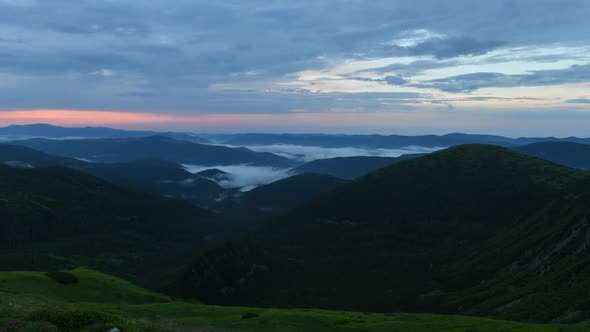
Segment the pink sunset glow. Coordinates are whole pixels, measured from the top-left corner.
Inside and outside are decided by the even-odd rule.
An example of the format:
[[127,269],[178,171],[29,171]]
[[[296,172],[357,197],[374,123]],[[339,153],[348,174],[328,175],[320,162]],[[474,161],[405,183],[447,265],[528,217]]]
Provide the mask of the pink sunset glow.
[[[293,111],[289,113],[269,114],[170,114],[139,112],[88,110],[66,110],[36,109],[25,110],[0,111],[0,125],[44,123],[68,127],[93,126],[102,126],[125,129],[142,129],[203,132],[271,132],[280,133],[289,132],[360,133],[405,134],[446,133],[454,131],[495,133],[518,136],[522,126],[538,125],[540,134],[546,129],[542,118],[520,118],[509,113],[462,113],[458,112],[449,114],[437,112],[375,112],[371,113],[357,112],[321,112],[313,113]],[[568,128],[575,124],[586,123],[590,126],[590,118],[577,116],[555,120],[550,124],[556,135],[563,134],[554,128]],[[495,130],[500,123],[503,131]],[[564,130],[563,135],[573,133]],[[585,133],[572,132],[581,135]],[[451,129],[441,130],[442,127]]]

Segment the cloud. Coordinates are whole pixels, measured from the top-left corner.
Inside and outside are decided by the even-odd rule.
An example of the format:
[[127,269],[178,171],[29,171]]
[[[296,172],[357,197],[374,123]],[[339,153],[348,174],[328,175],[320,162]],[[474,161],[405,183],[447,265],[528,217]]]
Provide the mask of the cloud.
[[409,81],[399,76],[388,76],[384,78],[384,80],[387,84],[394,85],[404,85],[408,83],[409,83]]
[[270,183],[293,175],[289,169],[279,169],[270,167],[243,165],[217,166],[182,165],[189,171],[194,174],[207,169],[219,169],[229,174],[229,179],[220,181],[217,183],[225,188],[244,188],[241,190],[248,190],[254,187]]
[[[506,74],[485,75],[496,71],[482,69],[483,73],[463,77],[459,75],[466,61],[481,60],[508,62],[518,60],[531,64],[541,62],[583,62],[588,52],[573,54],[563,50],[555,54],[538,54],[533,50],[588,45],[590,26],[590,2],[583,0],[558,1],[552,0],[491,1],[387,0],[362,1],[338,0],[265,1],[156,0],[143,3],[132,0],[106,1],[76,1],[0,0],[0,97],[2,109],[45,109],[116,110],[136,112],[237,114],[242,113],[287,113],[297,109],[307,112],[330,112],[337,108],[352,112],[410,111],[434,96],[419,91],[425,88],[454,92],[473,91],[483,87],[534,86],[584,81],[572,71],[551,82],[549,76],[541,77],[541,72],[518,76]],[[350,65],[349,75],[324,86],[315,81],[301,81],[302,73],[315,72],[323,73],[343,64]],[[355,71],[355,64],[374,61],[367,72],[379,73],[368,78]],[[445,69],[447,79],[433,80],[444,76],[427,76],[438,69]],[[509,48],[528,50],[516,54],[501,52]],[[391,96],[392,91],[415,94],[407,97]]]
[[525,74],[509,75],[498,73],[487,72],[473,73],[447,77],[428,81],[414,86],[424,88],[434,88],[449,92],[468,92],[484,88],[504,88],[522,86],[545,86],[574,83],[581,83],[590,82],[590,64],[574,65],[564,69],[560,69],[533,71]]
[[439,150],[442,148],[436,148],[416,147],[412,146],[399,149],[373,149],[351,148],[330,148],[310,146],[290,145],[269,145],[265,146],[246,146],[250,149],[259,152],[268,152],[272,153],[303,162],[308,162],[313,160],[340,157],[363,156],[398,157],[404,154],[424,153],[428,153]]
[[402,54],[407,56],[410,55],[416,56],[427,55],[431,55],[438,59],[446,59],[466,55],[479,55],[487,53],[497,48],[506,44],[506,42],[494,40],[478,40],[471,37],[461,36],[451,36],[444,34],[437,33],[424,29],[419,29],[412,31],[405,31],[400,34],[402,38],[390,41],[387,45],[391,46],[388,50],[397,55]]
[[567,103],[578,104],[590,104],[590,98],[575,98],[577,99],[572,99],[566,100]]
[[[425,153],[430,153],[443,148],[409,147],[398,149],[371,149],[349,148],[329,148],[293,145],[270,145],[268,146],[250,146],[249,149],[260,152],[269,152],[303,162],[307,162],[320,159],[339,157],[362,156],[370,156],[397,157],[404,154]],[[194,174],[209,169],[219,169],[229,174],[229,179],[218,181],[218,184],[225,188],[240,188],[244,191],[294,175],[290,169],[286,168],[277,168],[262,166],[240,165],[200,166],[202,165],[183,165],[186,170]]]
[[443,68],[454,67],[460,64],[458,61],[452,60],[441,61],[435,60],[419,60],[408,63],[395,63],[380,67],[362,70],[361,72],[374,72],[379,74],[383,74],[393,72],[403,76],[414,76],[422,73],[427,70]]

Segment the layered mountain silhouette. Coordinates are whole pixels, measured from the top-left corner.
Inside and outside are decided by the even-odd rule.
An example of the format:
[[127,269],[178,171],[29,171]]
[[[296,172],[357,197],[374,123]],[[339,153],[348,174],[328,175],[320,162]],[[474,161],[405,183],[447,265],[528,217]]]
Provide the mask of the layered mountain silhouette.
[[163,136],[148,136],[150,137],[132,138],[98,139],[72,139],[68,140],[34,139],[9,142],[12,144],[26,146],[49,154],[75,158],[80,158],[95,162],[105,162],[110,163],[136,161],[134,160],[154,158],[182,164],[190,164],[207,166],[220,165],[247,164],[280,167],[289,167],[295,164],[292,160],[269,153],[254,152],[245,148],[231,148],[223,146],[207,145],[178,140]]
[[71,158],[51,155],[23,146],[0,144],[0,163],[11,167],[26,168],[67,167],[104,179],[114,184],[122,186],[138,191],[142,191],[169,197],[179,198],[200,206],[208,206],[221,196],[228,194],[230,191],[224,189],[211,179],[190,173],[178,164],[157,159],[148,159],[138,160],[122,163],[93,163]]
[[145,137],[159,135],[181,140],[191,141],[195,143],[210,144],[210,140],[199,136],[187,133],[169,132],[141,131],[125,130],[102,127],[64,127],[47,124],[32,124],[30,125],[11,125],[6,127],[0,128],[0,136],[16,138],[31,138],[35,137],[48,138],[120,138]]
[[585,170],[590,170],[590,144],[585,144],[569,142],[541,142],[514,148],[516,151],[547,160],[570,167]]
[[[385,312],[416,311],[488,316],[505,319],[548,322],[574,322],[590,317],[586,292],[590,287],[590,178],[587,145],[569,142],[543,142],[507,148],[494,145],[461,145],[427,155],[409,155],[398,158],[360,157],[319,160],[292,169],[295,175],[245,192],[221,188],[217,183],[232,176],[216,168],[193,174],[185,170],[179,163],[203,165],[241,164],[294,166],[292,161],[275,155],[219,146],[204,145],[157,136],[153,137],[79,140],[31,139],[0,145],[0,174],[0,259],[3,269],[49,270],[87,265],[155,287],[165,286],[173,294],[215,304],[291,307],[314,307]],[[208,206],[228,214],[227,218],[194,205]],[[239,233],[241,239],[209,249],[220,242],[234,238]],[[184,199],[193,205],[161,196]],[[265,216],[272,216],[259,223],[254,221]]]
[[516,146],[548,141],[557,141],[583,143],[590,143],[590,138],[569,137],[565,138],[547,137],[531,137],[513,138],[491,135],[452,133],[444,135],[420,135],[414,136],[392,135],[339,135],[317,134],[252,134],[218,135],[212,138],[218,142],[238,146],[277,145],[294,145],[336,148],[350,148],[348,147],[375,149],[381,148],[396,149],[413,146],[428,147],[447,147],[466,144],[490,144],[504,146]]

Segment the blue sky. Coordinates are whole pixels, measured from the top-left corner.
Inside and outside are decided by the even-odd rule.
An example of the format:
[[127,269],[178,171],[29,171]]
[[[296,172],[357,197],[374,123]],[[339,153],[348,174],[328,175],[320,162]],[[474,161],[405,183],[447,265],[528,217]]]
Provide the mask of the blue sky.
[[150,1],[110,0],[65,1],[60,0],[0,0],[0,123],[50,122],[69,125],[87,124],[202,131],[441,133],[453,131],[494,133],[509,135],[585,135],[590,119],[590,0],[551,1],[545,0],[480,1],[462,0],[367,1],[355,0],[246,1],[154,0]]

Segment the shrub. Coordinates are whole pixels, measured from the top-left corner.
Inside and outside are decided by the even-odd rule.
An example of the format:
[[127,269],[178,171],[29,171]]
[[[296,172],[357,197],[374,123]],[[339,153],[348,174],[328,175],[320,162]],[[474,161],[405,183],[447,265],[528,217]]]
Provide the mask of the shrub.
[[59,331],[56,326],[50,323],[46,322],[27,322],[22,328],[17,331],[20,332],[59,332]]
[[9,332],[18,331],[18,329],[24,326],[24,322],[20,320],[16,319],[0,319],[0,331],[4,331]]
[[165,327],[161,325],[143,321],[126,321],[128,322],[110,323],[101,323],[90,326],[86,328],[83,332],[102,332],[109,331],[114,328],[116,328],[124,332],[166,332],[173,331],[173,329]]
[[114,316],[102,313],[89,311],[82,311],[78,310],[72,311],[54,311],[44,310],[42,311],[37,311],[29,313],[26,317],[27,320],[32,321],[42,321],[49,322],[56,326],[61,331],[80,331],[92,325],[100,323],[111,323],[115,324],[121,320]]
[[255,318],[259,317],[259,314],[257,313],[247,312],[249,313],[243,313],[241,316],[242,319],[248,319]]
[[76,276],[69,272],[61,271],[56,271],[52,272],[47,272],[46,275],[47,276],[52,279],[61,284],[74,284],[79,282],[79,280]]

